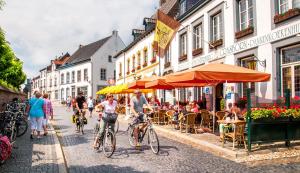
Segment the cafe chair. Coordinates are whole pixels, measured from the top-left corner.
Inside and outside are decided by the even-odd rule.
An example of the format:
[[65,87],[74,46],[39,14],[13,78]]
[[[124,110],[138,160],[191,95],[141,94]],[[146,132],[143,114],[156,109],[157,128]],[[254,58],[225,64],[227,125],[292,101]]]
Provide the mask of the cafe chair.
[[168,110],[166,113],[167,124],[170,125],[171,124],[172,126],[174,122],[173,121],[173,117],[175,113],[175,111],[173,110]]
[[241,122],[239,123],[235,123],[233,132],[228,132],[224,133],[224,137],[223,144],[224,146],[225,139],[232,139],[233,145],[233,150],[235,147],[235,143],[236,141],[238,145],[239,145],[243,143],[245,148],[246,149],[247,149],[245,137],[245,127],[246,123],[245,122]]
[[193,129],[193,132],[194,130],[196,134],[197,132],[195,123],[196,115],[195,113],[189,113],[185,115],[185,119],[184,121],[180,121],[179,125],[180,129],[180,131],[181,133],[184,128],[186,131],[187,134],[190,129]]
[[159,110],[154,114],[154,118],[155,122],[159,124],[163,122],[164,124],[165,122],[165,118],[166,110]]
[[206,127],[211,128],[211,126],[210,113],[206,110],[201,110],[201,120],[200,127],[202,128],[206,126]]

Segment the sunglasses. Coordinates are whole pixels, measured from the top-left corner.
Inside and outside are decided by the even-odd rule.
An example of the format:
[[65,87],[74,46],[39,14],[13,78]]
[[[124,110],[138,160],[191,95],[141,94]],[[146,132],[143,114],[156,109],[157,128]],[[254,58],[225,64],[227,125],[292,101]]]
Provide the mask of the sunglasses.
[[110,98],[114,96],[110,95],[107,97]]

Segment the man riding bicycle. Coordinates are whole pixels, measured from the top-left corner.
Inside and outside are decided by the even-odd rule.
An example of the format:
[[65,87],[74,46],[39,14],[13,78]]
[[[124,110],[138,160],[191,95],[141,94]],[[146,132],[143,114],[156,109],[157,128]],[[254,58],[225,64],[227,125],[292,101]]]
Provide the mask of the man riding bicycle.
[[97,106],[103,109],[102,121],[101,119],[100,122],[100,129],[98,135],[95,139],[93,147],[96,148],[98,142],[103,140],[104,135],[104,131],[108,123],[109,126],[111,126],[111,129],[113,133],[115,132],[114,128],[116,119],[117,119],[117,115],[116,111],[117,105],[117,101],[115,101],[113,95],[111,94],[107,94],[106,96],[106,100],[102,102]]
[[86,106],[86,100],[84,96],[83,97],[83,93],[82,91],[78,91],[80,92],[77,94],[80,94],[76,97],[76,101],[75,105],[76,109],[75,110],[75,114],[77,118],[76,125],[76,131],[79,132],[78,126],[79,120],[78,122],[78,118],[80,115],[81,112],[83,116],[84,119],[85,117],[85,113],[84,109]]
[[136,147],[140,147],[141,145],[138,141],[138,136],[139,130],[144,130],[142,129],[145,127],[143,127],[140,129],[139,128],[139,124],[144,122],[145,118],[144,116],[145,116],[143,112],[143,108],[147,108],[151,111],[154,111],[148,103],[146,99],[138,89],[134,92],[135,95],[131,98],[130,105],[130,109],[133,114],[134,114],[135,118],[133,122],[134,126],[135,124],[134,133],[135,143]]

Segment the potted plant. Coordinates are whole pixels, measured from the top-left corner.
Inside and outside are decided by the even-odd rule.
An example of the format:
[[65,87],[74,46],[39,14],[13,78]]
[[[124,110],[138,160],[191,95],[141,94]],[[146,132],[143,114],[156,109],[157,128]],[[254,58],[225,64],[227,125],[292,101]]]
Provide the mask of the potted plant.
[[143,67],[146,67],[147,66],[147,62],[144,62],[143,65]]
[[213,49],[217,47],[222,45],[223,43],[223,39],[218,39],[220,40],[211,41],[209,47],[211,48],[209,49]]
[[156,61],[156,57],[153,57],[150,62],[153,63],[157,62]]
[[141,69],[141,65],[138,65],[137,68],[137,70],[140,70]]
[[254,27],[252,26],[247,27],[246,29],[239,31],[235,33],[235,38],[238,39],[251,34],[254,32]]
[[196,56],[202,53],[203,51],[203,49],[201,48],[196,48],[198,49],[194,49],[192,52],[192,55],[195,56]]
[[181,55],[179,58],[179,60],[180,62],[186,60],[187,58],[187,54],[183,54],[185,55]]
[[292,8],[294,9],[290,9],[286,12],[282,14],[276,14],[274,17],[274,23],[277,24],[284,21],[294,17],[300,15],[300,9],[298,8]]
[[127,75],[131,74],[130,73],[130,71],[127,71]]
[[135,72],[135,68],[134,67],[131,71],[133,74]]

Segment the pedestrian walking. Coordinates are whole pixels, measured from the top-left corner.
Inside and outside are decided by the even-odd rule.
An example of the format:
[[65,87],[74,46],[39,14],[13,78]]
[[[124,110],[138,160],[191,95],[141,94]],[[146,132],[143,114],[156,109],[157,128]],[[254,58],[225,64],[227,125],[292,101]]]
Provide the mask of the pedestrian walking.
[[53,118],[53,109],[52,104],[50,100],[48,98],[49,95],[46,92],[43,96],[44,100],[43,111],[44,109],[44,116],[43,123],[44,135],[45,137],[48,133],[48,131],[47,130],[49,117],[51,117],[51,121]]
[[92,113],[94,108],[94,102],[92,96],[90,96],[87,102],[88,106],[88,110],[89,110],[90,117],[92,117]]
[[41,138],[40,131],[41,133],[43,120],[45,114],[44,113],[43,109],[44,101],[41,97],[42,96],[41,93],[37,92],[36,91],[35,97],[31,98],[29,102],[28,110],[27,111],[30,119],[31,127],[31,133],[30,137],[32,140],[35,135],[35,132],[37,132],[37,138]]
[[71,104],[72,106],[73,112],[77,111],[76,110],[76,98],[72,98]]
[[70,111],[71,109],[71,100],[72,102],[71,96],[68,96],[66,102],[67,107],[67,111]]

